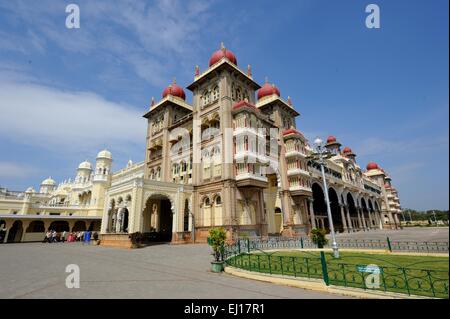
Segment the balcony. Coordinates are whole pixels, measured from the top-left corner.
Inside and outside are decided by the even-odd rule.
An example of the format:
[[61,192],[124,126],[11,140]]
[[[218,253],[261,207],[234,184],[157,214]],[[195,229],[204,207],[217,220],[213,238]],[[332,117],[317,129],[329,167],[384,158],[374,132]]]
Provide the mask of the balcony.
[[98,174],[99,175],[94,175],[93,181],[96,182],[104,182],[108,181],[108,175]]
[[302,175],[308,177],[310,177],[310,173],[308,171],[298,168],[292,168],[287,170],[287,175],[289,176]]
[[259,187],[266,188],[268,185],[268,181],[266,176],[256,174],[248,173],[241,173],[236,176],[236,183],[238,187]]
[[260,132],[260,129],[248,127],[236,127],[233,132],[233,136],[237,136],[241,135],[248,136],[253,136],[251,135],[258,137],[258,139],[266,140],[266,130],[261,130]]
[[306,158],[306,154],[303,153],[297,150],[288,150],[290,151],[286,151],[285,156],[287,158],[296,157],[300,157],[305,159]]
[[289,187],[289,191],[290,191],[292,196],[296,196],[307,195],[307,196],[311,195],[312,191],[312,189],[311,188],[306,186],[297,185],[295,186],[291,186]]
[[242,151],[236,151],[234,158],[236,162],[245,163],[243,162],[250,163],[257,163],[268,164],[269,162],[269,158],[264,154],[259,154],[252,151],[244,150]]

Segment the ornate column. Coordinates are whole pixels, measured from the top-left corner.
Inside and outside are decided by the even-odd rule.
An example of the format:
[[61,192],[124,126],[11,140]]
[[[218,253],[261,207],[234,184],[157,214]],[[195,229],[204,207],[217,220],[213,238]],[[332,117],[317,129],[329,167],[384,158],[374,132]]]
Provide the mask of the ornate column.
[[364,231],[368,230],[366,216],[365,218],[365,213],[363,208],[361,206],[360,209],[362,219],[362,223]]
[[347,215],[347,228],[348,232],[352,232],[353,230],[352,222],[350,214],[350,212],[347,205],[344,205]]
[[9,234],[11,228],[13,224],[13,222],[11,219],[10,221],[6,220],[5,223],[6,231],[5,236],[3,240],[3,243],[7,243],[7,241]]
[[356,207],[358,218],[358,228],[359,230],[364,229],[363,226],[361,215],[361,212],[359,207]]
[[343,230],[344,232],[348,232],[348,228],[345,215],[344,206],[343,204],[339,204],[341,213],[341,217],[343,225]]
[[384,225],[383,218],[380,211],[376,211],[376,213],[378,216],[379,222],[379,226],[378,224],[379,229],[383,229],[383,223]]
[[21,235],[20,242],[23,242],[25,238],[26,231],[31,221],[25,220],[27,221],[22,221],[22,228],[23,230]]
[[309,210],[311,223],[311,227],[312,229],[317,228],[316,224],[315,213],[314,214],[313,200],[312,198],[308,198],[309,206]]

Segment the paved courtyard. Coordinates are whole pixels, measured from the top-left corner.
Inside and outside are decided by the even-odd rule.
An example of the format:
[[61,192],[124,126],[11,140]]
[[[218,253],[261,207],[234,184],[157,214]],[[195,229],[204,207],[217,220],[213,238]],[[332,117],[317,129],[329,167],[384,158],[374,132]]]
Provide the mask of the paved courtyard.
[[[291,287],[275,285],[236,277],[226,274],[216,274],[209,272],[211,256],[209,255],[210,247],[206,245],[158,245],[132,250],[109,248],[98,246],[85,246],[79,243],[57,243],[53,244],[33,243],[24,243],[20,244],[0,244],[0,298],[228,298],[344,298],[339,296]],[[68,264],[76,264],[80,266],[81,281],[80,288],[68,289],[65,285],[66,274],[65,269]]]
[[385,240],[387,236],[392,240],[400,241],[433,242],[449,242],[449,227],[406,227],[401,230],[390,230],[386,229],[380,230],[371,230],[366,232],[344,233],[337,234],[337,238],[346,239],[371,239],[378,240],[376,239]]
[[[339,296],[291,287],[282,286],[234,277],[227,274],[215,274],[210,272],[210,247],[206,245],[156,245],[140,249],[128,250],[85,245],[78,243],[52,244],[34,243],[0,244],[0,298],[223,298],[227,299],[240,298],[315,298],[344,298]],[[338,235],[339,238],[372,239],[385,239],[387,235],[393,240],[416,241],[449,241],[449,228],[406,228],[400,231],[382,230]],[[68,264],[76,264],[80,267],[81,283],[80,289],[68,289],[65,285],[66,276],[70,275],[64,271]]]

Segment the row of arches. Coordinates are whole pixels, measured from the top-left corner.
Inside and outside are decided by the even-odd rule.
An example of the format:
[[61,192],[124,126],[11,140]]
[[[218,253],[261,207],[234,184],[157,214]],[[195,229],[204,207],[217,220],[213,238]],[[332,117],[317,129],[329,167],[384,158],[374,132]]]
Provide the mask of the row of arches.
[[[364,230],[380,228],[382,223],[379,203],[374,200],[356,196],[350,192],[344,192],[340,195],[333,187],[329,187],[328,192],[330,205],[330,209],[333,221],[333,225],[336,232],[344,232],[358,230]],[[312,226],[329,230],[330,226],[327,211],[324,192],[322,186],[317,183],[312,183],[312,190],[313,195],[312,204],[312,212],[310,212]]]
[[[68,232],[87,231],[85,230],[94,231],[100,231],[100,221],[76,221],[71,228],[69,222],[69,221],[60,220],[51,222],[49,226],[46,229],[44,221],[38,220],[31,221],[26,229],[25,229],[22,221],[18,220],[14,221],[8,232],[6,226],[6,220],[0,220],[0,242],[10,243],[15,242],[20,242],[24,237],[24,230],[26,234],[27,233],[41,234],[42,235],[49,230],[53,230],[59,233],[64,231]],[[37,240],[43,240],[43,236],[39,236]]]

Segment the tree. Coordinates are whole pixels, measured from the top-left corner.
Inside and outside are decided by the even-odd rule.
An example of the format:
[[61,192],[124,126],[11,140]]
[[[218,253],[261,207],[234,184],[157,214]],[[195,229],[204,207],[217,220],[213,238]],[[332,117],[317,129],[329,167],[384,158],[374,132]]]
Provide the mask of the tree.
[[324,229],[320,229],[314,228],[316,229],[312,229],[311,234],[311,240],[319,247],[317,248],[322,248],[328,243],[328,239],[326,237],[326,232]]
[[213,250],[215,259],[217,262],[224,258],[223,257],[224,247],[226,236],[226,232],[224,228],[220,227],[216,228],[211,228],[209,231],[209,243],[211,246]]

